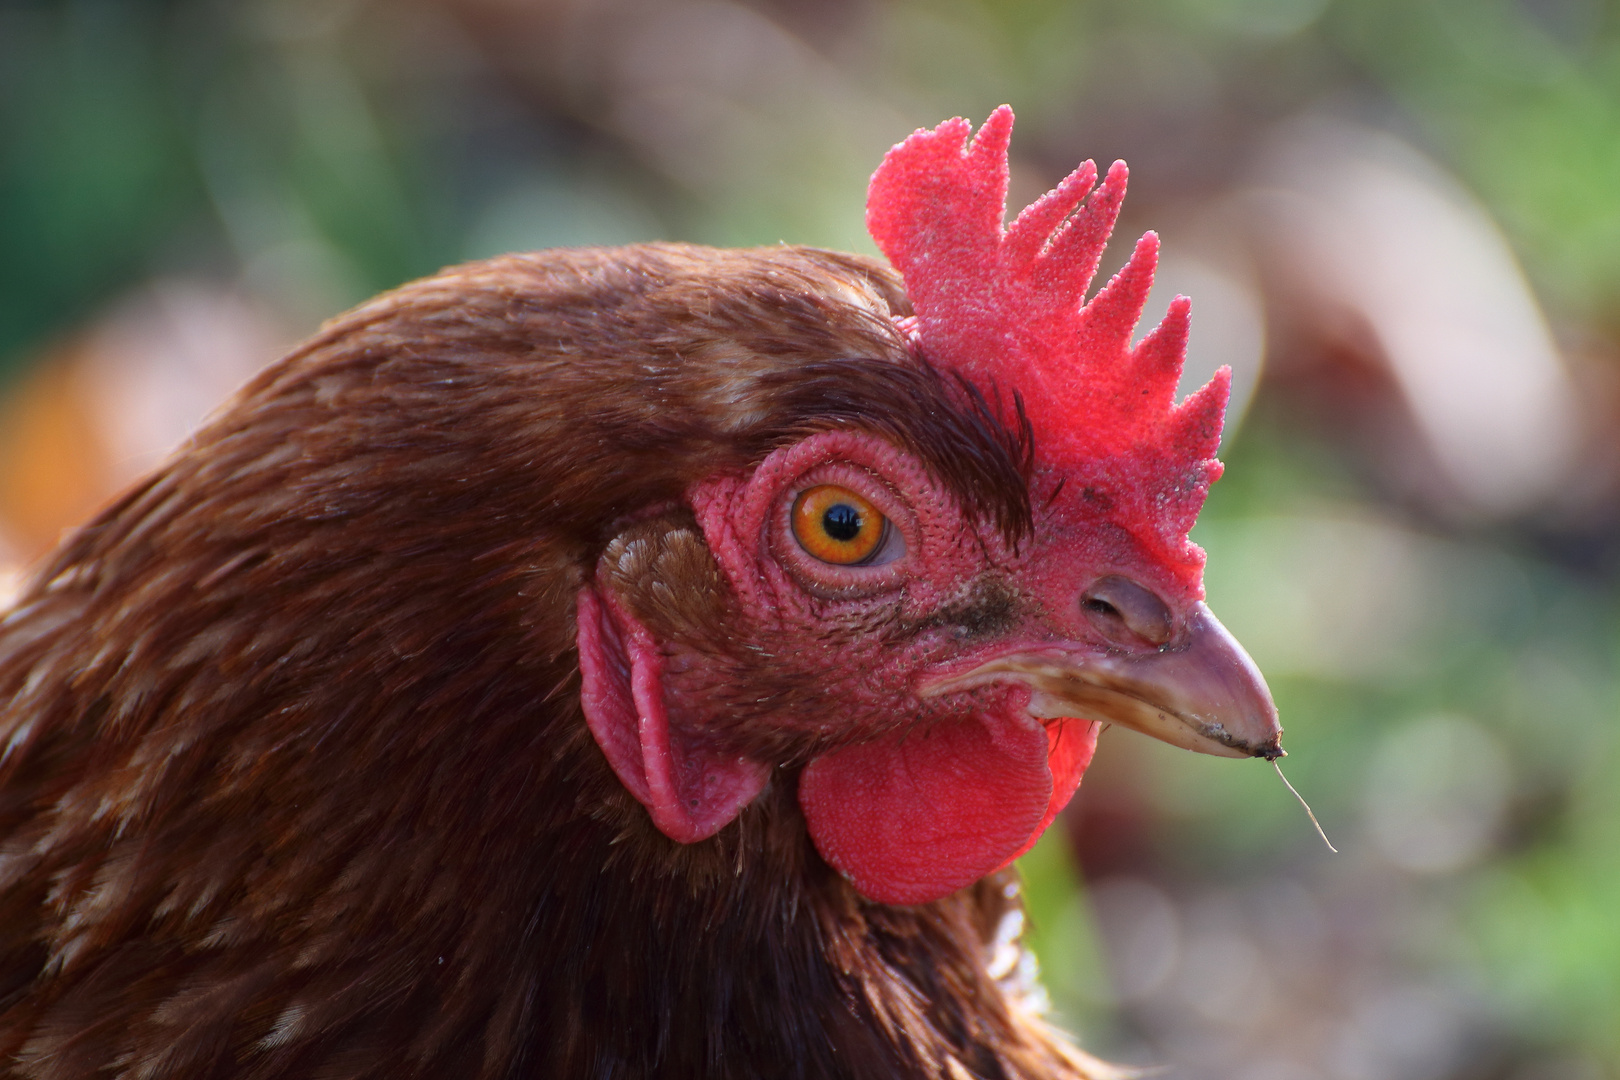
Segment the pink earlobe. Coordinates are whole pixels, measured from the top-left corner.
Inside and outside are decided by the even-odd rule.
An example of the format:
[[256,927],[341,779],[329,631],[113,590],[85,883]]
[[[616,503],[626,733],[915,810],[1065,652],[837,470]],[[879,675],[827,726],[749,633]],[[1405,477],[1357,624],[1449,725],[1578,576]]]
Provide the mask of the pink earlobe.
[[731,822],[761,791],[770,773],[767,766],[706,745],[703,733],[673,729],[665,699],[663,660],[648,629],[612,597],[586,584],[577,597],[577,639],[581,677],[581,704],[588,727],[625,788],[647,807],[655,825],[669,837],[684,844],[706,839]]
[[581,677],[581,704],[589,728],[621,782],[644,805],[650,801],[639,737],[639,722],[633,704],[631,685],[632,674],[626,645],[614,620],[610,619],[594,588],[588,585],[581,589],[576,601],[577,639]]

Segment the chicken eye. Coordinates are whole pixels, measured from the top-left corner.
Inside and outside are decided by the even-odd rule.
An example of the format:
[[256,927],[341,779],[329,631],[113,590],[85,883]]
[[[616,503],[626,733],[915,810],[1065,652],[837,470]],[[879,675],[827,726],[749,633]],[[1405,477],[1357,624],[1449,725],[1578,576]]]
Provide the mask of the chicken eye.
[[794,537],[806,552],[820,561],[841,566],[858,565],[872,561],[882,550],[890,528],[888,519],[868,501],[850,490],[836,485],[818,485],[797,495],[791,514],[791,526]]

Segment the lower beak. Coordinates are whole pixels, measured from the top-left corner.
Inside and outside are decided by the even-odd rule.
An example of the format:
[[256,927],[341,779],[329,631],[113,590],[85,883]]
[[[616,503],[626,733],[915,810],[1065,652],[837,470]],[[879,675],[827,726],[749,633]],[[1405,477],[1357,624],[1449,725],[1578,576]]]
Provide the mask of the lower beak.
[[929,688],[929,696],[1012,680],[1030,687],[1029,713],[1042,719],[1079,718],[1124,726],[1185,749],[1227,757],[1263,757],[1270,761],[1284,755],[1276,708],[1264,679],[1248,654],[1203,603],[1198,603],[1177,641],[1156,651],[1139,653],[1083,653],[1034,651],[1000,657]]

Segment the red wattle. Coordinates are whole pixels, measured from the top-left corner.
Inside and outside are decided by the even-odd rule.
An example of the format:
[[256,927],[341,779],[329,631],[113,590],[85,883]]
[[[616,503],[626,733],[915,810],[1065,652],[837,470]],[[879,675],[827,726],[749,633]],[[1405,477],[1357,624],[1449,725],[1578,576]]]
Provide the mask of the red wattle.
[[870,899],[891,904],[923,903],[944,896],[985,876],[1027,849],[1073,793],[1094,747],[1096,726],[1071,719],[1048,731],[1018,709],[999,714],[984,713],[836,751],[814,760],[802,773],[799,796],[813,842],[822,856]]
[[1051,797],[1042,821],[1024,844],[1007,859],[1008,864],[1030,850],[1074,795],[1095,751],[1100,725],[1096,722],[1070,718],[1049,721],[1046,730],[1049,746],[1048,759],[1053,783]]

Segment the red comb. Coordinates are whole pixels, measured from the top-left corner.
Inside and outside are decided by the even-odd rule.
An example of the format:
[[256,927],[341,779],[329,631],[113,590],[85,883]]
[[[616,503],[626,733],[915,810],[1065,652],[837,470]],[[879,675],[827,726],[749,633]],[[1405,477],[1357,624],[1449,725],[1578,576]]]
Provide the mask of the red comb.
[[1127,455],[1137,464],[1135,486],[1145,483],[1157,528],[1184,536],[1220,466],[1215,460],[1228,393],[1227,368],[1179,405],[1174,401],[1187,341],[1189,301],[1177,296],[1161,324],[1134,347],[1131,341],[1157,267],[1158,239],[1152,232],[1141,237],[1128,263],[1087,303],[1084,299],[1125,194],[1127,168],[1117,161],[1096,189],[1096,165],[1088,160],[1004,228],[1008,182],[1007,150],[1014,118],[1009,106],[994,111],[976,136],[961,117],[917,132],[891,149],[870,182],[867,211],[868,230],[902,277],[916,313],[915,344],[929,363],[965,376],[995,399],[1020,395],[1035,436],[1038,462],[1067,467]]

